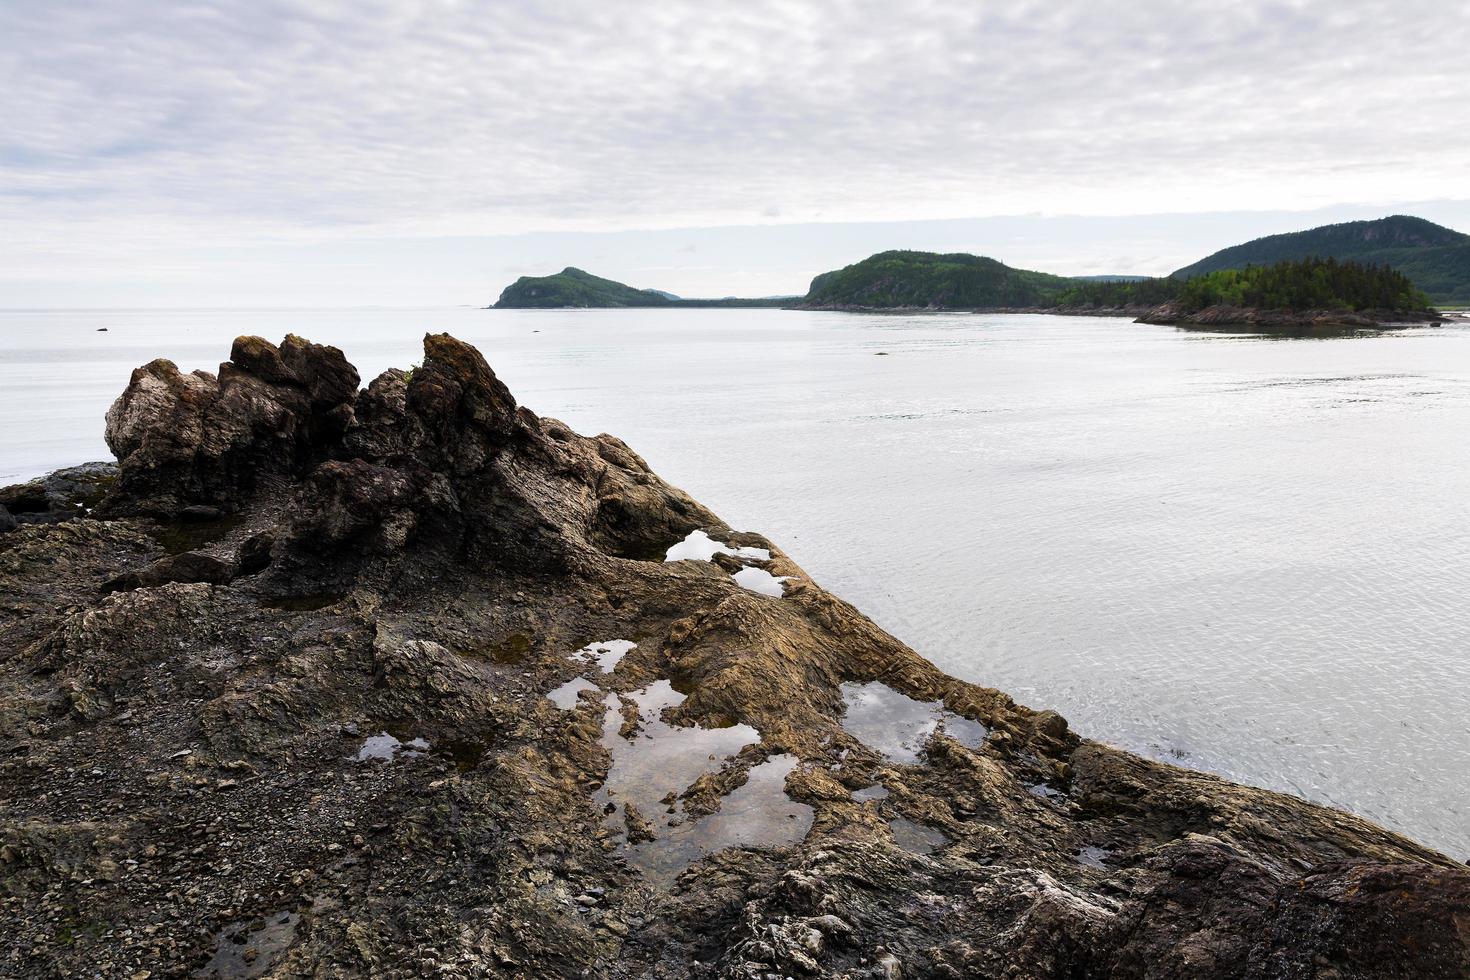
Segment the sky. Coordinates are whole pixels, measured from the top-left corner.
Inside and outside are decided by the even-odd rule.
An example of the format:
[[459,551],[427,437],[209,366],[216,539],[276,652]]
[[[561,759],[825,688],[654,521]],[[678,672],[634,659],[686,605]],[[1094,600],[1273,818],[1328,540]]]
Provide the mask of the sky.
[[893,246],[972,251],[1045,272],[1162,274],[1239,240],[1333,221],[1408,212],[1470,231],[1469,128],[1470,5],[1461,0],[938,2],[657,1],[251,0],[196,3],[0,0],[0,307],[485,305],[513,278],[577,265],[612,278],[692,296],[801,294],[813,275]]

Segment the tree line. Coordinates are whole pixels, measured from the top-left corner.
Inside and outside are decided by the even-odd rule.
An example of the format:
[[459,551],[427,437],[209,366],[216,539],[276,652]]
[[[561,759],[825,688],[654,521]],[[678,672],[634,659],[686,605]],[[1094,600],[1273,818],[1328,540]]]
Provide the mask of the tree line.
[[1219,305],[1259,309],[1416,310],[1429,308],[1429,299],[1406,275],[1386,266],[1315,257],[1266,265],[1216,271],[1186,279],[1165,278],[1128,282],[1082,282],[1063,291],[1056,300],[1059,306],[1098,307],[1151,306],[1175,302],[1185,313]]

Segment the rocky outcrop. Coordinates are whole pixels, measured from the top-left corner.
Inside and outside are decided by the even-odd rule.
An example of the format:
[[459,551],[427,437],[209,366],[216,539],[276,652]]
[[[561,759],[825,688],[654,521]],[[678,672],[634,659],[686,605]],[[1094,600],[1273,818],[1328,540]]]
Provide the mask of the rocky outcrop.
[[288,336],[279,348],[257,337],[240,337],[216,376],[200,370],[186,375],[167,359],[158,359],[134,371],[129,386],[107,413],[106,440],[121,464],[116,491],[103,507],[112,516],[134,515],[211,517],[236,510],[261,487],[275,480],[294,480],[321,461],[349,423],[360,378],[339,350]]
[[341,353],[289,337],[280,347],[243,337],[217,375],[183,375],[165,361],[141,367],[108,417],[119,478],[95,511],[0,532],[0,933],[4,976],[1007,977],[1464,977],[1470,969],[1470,874],[1461,864],[1347,814],[1136,757],[1078,737],[1060,716],[947,676],[816,583],[767,539],[732,531],[611,436],[584,437],[519,405],[477,351],[445,335],[427,337],[422,367],[383,373],[363,390]]
[[101,501],[116,479],[117,466],[110,462],[94,462],[55,471],[42,478],[0,489],[0,531],[8,530],[20,524],[33,523],[53,523],[87,515]]
[[1256,330],[1279,332],[1299,332],[1370,329],[1439,322],[1442,318],[1435,312],[1391,310],[1283,310],[1250,308],[1219,305],[1193,310],[1176,303],[1166,303],[1149,310],[1137,318],[1137,322],[1202,328],[1225,327],[1243,327]]

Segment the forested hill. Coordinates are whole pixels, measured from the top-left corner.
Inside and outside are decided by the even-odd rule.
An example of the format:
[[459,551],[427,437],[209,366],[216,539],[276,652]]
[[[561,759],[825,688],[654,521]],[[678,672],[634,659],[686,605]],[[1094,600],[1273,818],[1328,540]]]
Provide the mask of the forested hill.
[[1416,217],[1397,215],[1375,220],[1334,224],[1298,232],[1270,236],[1221,250],[1174,273],[1176,278],[1188,278],[1224,269],[1241,269],[1248,265],[1263,266],[1287,260],[1302,260],[1310,257],[1331,258],[1388,266],[1405,274],[1438,305],[1470,304],[1470,236]]
[[731,297],[715,299],[686,299],[661,290],[635,288],[619,282],[599,277],[573,267],[567,267],[559,273],[542,277],[522,277],[504,289],[494,307],[498,309],[555,308],[614,308],[647,307],[692,308],[715,307],[776,307],[795,303],[800,297],[770,297],[751,299]]
[[1064,277],[1009,267],[994,259],[961,253],[942,254],[916,251],[887,251],[835,271],[815,276],[802,306],[822,308],[906,308],[970,309],[990,307],[1036,307],[1053,305],[1059,294],[1076,283]]
[[522,277],[504,289],[495,305],[496,308],[626,307],[652,307],[670,305],[669,295],[650,289],[637,289],[615,281],[602,278],[573,267],[567,267],[559,273],[542,277]]

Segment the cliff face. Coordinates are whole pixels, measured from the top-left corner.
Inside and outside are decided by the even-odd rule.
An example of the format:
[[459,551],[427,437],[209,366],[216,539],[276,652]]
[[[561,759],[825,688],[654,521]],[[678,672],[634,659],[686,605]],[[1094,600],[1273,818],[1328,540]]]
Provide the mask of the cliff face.
[[217,375],[184,375],[162,360],[140,368],[108,416],[107,438],[121,460],[111,492],[91,513],[54,499],[0,541],[0,975],[308,976],[1462,977],[1470,973],[1470,873],[1451,860],[1346,814],[1142,759],[1077,737],[1061,717],[947,676],[816,584],[769,540],[732,531],[611,436],[583,437],[520,406],[476,351],[446,336],[427,337],[422,368],[384,373],[364,389],[340,352],[291,337],[278,346],[243,337]]

